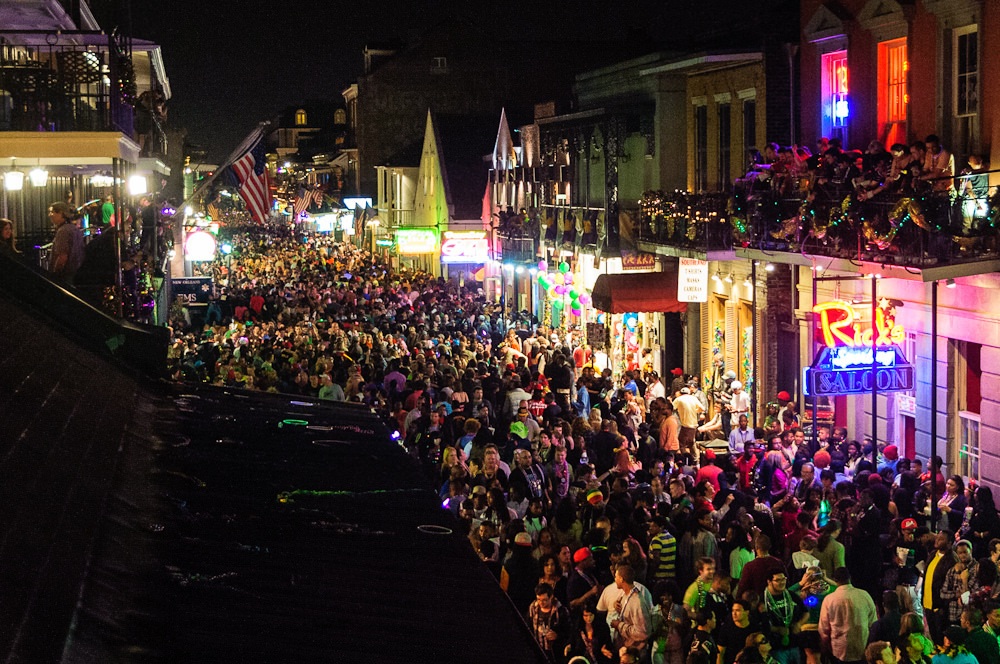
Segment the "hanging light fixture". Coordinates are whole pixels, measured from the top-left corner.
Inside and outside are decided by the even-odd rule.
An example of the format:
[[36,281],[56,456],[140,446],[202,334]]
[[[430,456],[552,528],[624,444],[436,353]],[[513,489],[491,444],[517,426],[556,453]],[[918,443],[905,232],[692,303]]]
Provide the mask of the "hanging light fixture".
[[45,187],[49,176],[48,171],[43,168],[39,164],[29,172],[28,176],[33,187]]
[[141,175],[133,175],[129,177],[128,184],[128,188],[130,196],[138,196],[147,193],[147,181],[145,176]]
[[23,172],[11,170],[6,172],[3,174],[4,188],[8,191],[19,191],[23,189],[24,177],[25,174]]

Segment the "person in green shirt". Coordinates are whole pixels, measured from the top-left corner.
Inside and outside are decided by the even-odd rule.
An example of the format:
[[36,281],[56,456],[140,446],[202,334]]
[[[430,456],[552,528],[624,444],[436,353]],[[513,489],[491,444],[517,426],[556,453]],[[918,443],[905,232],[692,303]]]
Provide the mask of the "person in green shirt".
[[690,617],[694,618],[698,611],[705,607],[715,574],[715,560],[710,557],[703,557],[698,559],[696,565],[698,576],[694,582],[688,587],[683,599],[683,604]]

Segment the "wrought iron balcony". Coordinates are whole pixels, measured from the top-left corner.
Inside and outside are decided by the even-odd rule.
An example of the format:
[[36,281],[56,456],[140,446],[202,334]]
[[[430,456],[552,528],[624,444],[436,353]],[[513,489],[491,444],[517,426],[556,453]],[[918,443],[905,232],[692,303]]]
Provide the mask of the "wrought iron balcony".
[[756,189],[752,186],[738,186],[732,201],[730,216],[736,246],[769,251],[802,253],[830,258],[866,261],[918,269],[957,263],[998,258],[1000,196],[969,198],[946,192],[930,192],[913,195],[882,193],[871,197],[860,196],[849,186],[832,184],[798,196],[783,196],[770,189]]
[[537,226],[530,224],[521,225],[508,223],[498,229],[503,260],[514,262],[534,262],[537,258],[537,254],[539,242],[539,232]]
[[637,230],[637,239],[648,243],[702,252],[729,250],[733,245],[733,234],[729,219],[730,195],[723,193],[696,194],[685,191],[664,192],[660,191],[646,191],[640,201],[640,219]]
[[167,151],[163,127],[164,109],[161,93],[155,90],[138,95],[133,61],[127,46],[114,36],[109,36],[99,45],[69,45],[17,46],[18,34],[0,33],[0,123],[0,131],[45,132],[90,131],[118,131],[140,142],[143,156],[162,156]]

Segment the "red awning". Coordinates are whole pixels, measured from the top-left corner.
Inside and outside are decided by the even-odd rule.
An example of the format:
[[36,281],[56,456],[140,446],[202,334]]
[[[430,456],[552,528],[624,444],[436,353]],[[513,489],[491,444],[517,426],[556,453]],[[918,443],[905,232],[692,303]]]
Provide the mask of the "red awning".
[[603,274],[599,275],[592,290],[593,305],[596,309],[609,313],[648,312],[676,313],[687,311],[687,303],[677,301],[677,272],[661,272]]

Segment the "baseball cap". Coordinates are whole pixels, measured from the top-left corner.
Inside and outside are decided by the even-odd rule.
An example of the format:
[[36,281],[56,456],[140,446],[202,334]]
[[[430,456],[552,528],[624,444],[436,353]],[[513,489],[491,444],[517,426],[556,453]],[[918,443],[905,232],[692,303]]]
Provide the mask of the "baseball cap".
[[742,384],[739,380],[734,380],[731,384],[731,388],[734,389],[740,389],[742,388]]
[[472,492],[471,492],[473,496],[478,495],[487,495],[487,488],[482,485],[477,485],[472,488]]
[[513,422],[510,426],[510,433],[520,438],[525,439],[528,437],[528,433],[527,428],[524,423],[517,421],[519,422]]
[[593,556],[590,549],[586,547],[583,547],[576,550],[573,556],[573,561],[576,563],[580,563]]
[[532,546],[532,542],[530,534],[522,531],[516,534],[514,540],[514,545],[527,546]]
[[907,518],[902,521],[900,528],[904,530],[911,529],[917,529],[918,525],[916,520],[912,518]]
[[711,449],[707,449],[704,453],[705,458],[709,460],[714,460],[716,459],[716,455],[715,451]]

